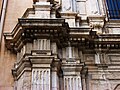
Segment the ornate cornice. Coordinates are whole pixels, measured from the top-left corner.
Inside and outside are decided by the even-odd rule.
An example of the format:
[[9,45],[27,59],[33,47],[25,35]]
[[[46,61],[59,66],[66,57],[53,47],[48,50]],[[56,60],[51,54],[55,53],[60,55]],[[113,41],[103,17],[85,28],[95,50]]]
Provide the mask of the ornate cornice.
[[26,19],[20,18],[19,20],[18,18],[18,23],[14,29],[11,33],[4,33],[4,34],[6,41],[6,46],[8,49],[15,50],[15,51],[20,49],[23,45],[24,44],[27,42],[32,42],[33,39],[46,37],[47,38],[61,38],[61,39],[65,37],[66,37],[68,30],[69,27],[68,26],[64,19]]
[[19,51],[22,46],[26,43],[28,42],[32,42],[34,40],[32,39],[43,38],[48,38],[52,40],[54,39],[54,40],[60,44],[60,41],[62,41],[62,44],[66,46],[67,45],[67,41],[73,42],[73,45],[79,45],[83,47],[83,46],[87,48],[120,48],[120,41],[119,43],[120,38],[119,34],[101,34],[97,35],[95,31],[91,31],[91,28],[87,27],[89,28],[69,28],[68,24],[67,23],[66,24],[64,19],[26,19],[20,18],[18,23],[14,29],[11,33],[4,33],[5,38],[6,42],[6,47],[11,50]]

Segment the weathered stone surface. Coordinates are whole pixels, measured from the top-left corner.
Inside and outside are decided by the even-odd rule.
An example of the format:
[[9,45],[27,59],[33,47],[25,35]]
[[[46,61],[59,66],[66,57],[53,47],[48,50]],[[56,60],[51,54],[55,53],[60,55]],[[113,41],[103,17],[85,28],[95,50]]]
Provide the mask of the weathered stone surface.
[[[0,85],[0,90],[45,90],[120,90],[120,76],[119,78],[120,72],[120,40],[119,29],[120,27],[119,20],[111,20],[107,21],[107,15],[105,15],[106,11],[105,4],[102,0],[50,0],[9,0],[8,2],[3,31],[3,34],[0,51],[0,78],[1,76]],[[19,17],[18,22],[16,21]]]

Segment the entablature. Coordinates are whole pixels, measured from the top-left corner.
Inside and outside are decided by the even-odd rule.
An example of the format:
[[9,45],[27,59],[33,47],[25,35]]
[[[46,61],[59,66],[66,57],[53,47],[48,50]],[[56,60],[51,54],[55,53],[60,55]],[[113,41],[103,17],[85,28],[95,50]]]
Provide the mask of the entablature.
[[14,49],[15,51],[15,48],[20,49],[20,47],[24,46],[22,45],[25,44],[27,42],[31,42],[34,40],[32,39],[43,38],[55,38],[55,39],[59,38],[63,39],[62,38],[66,37],[68,30],[69,27],[68,26],[64,19],[24,19],[20,18],[22,19],[18,19],[18,23],[15,28],[11,33],[4,33],[4,34],[6,41],[6,45],[8,49]]
[[66,42],[70,41],[71,43],[71,45],[80,47],[91,48],[116,48],[120,48],[120,41],[119,43],[120,38],[119,34],[97,34],[96,31],[92,31],[92,28],[88,27],[82,28],[84,27],[78,28],[70,28],[66,22],[65,23],[65,19],[60,19],[62,18],[56,19],[28,19],[20,18],[19,20],[18,18],[18,23],[14,29],[11,33],[4,33],[5,38],[6,42],[6,46],[7,48],[12,50],[19,51],[22,46],[26,44],[28,42],[33,42],[34,39],[45,39],[43,38],[49,39],[58,43],[58,45],[63,46],[61,47],[68,46],[68,43]]

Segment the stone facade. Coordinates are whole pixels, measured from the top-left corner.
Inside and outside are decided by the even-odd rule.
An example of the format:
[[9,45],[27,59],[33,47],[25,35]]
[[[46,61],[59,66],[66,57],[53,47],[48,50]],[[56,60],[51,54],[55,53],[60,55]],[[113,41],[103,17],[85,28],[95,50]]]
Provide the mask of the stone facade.
[[[12,20],[8,18],[10,11],[6,12],[6,18],[4,23],[3,34],[1,44],[1,49],[0,56],[1,54],[0,69],[0,73],[2,73],[0,76],[4,77],[0,82],[0,90],[119,90],[120,86],[120,76],[119,78],[120,72],[120,41],[120,33],[119,29],[120,27],[119,20],[107,20],[109,19],[106,12],[106,3],[102,0],[86,0],[33,0],[33,4],[27,0],[27,6],[24,6],[21,11],[20,14],[24,13],[23,16],[19,17],[21,15],[14,15],[19,18],[17,23],[14,21],[16,18]],[[16,12],[11,11],[12,16]],[[12,21],[12,25],[7,25],[11,22],[8,21]],[[25,7],[28,9],[24,12]],[[20,0],[16,0],[17,4]],[[8,5],[13,4],[11,4],[9,0]],[[2,64],[6,64],[6,65],[2,67]],[[7,74],[11,77],[6,76]],[[6,28],[7,26],[11,28]],[[6,9],[9,10],[9,7]],[[32,6],[32,8],[28,8]]]

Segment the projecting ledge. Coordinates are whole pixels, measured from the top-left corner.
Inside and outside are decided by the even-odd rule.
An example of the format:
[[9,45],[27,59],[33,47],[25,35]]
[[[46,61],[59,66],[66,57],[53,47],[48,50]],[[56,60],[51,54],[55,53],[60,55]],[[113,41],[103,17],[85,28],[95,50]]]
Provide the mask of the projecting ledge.
[[59,26],[57,27],[66,25],[65,20],[66,19],[57,19],[59,18],[55,19],[39,19],[35,18],[37,19],[33,18],[35,19],[31,18],[27,19],[25,18],[19,18],[18,20],[21,26],[30,26],[28,27],[33,26],[43,26],[41,27],[46,26]]

